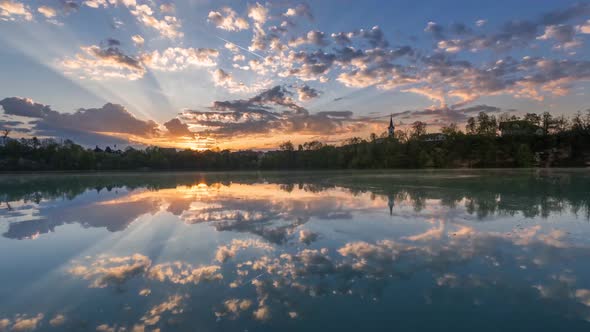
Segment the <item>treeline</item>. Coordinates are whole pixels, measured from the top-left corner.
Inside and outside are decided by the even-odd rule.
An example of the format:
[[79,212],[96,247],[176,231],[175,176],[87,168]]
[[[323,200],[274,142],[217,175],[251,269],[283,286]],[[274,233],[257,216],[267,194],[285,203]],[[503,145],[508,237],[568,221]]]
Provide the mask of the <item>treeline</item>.
[[[318,141],[309,142],[296,146],[290,142],[282,143],[278,150],[269,152],[216,150],[199,151],[149,147],[145,149],[137,149],[130,147],[120,150],[109,147],[105,149],[87,149],[70,141],[58,142],[53,140],[23,139],[10,139],[7,134],[0,138],[0,171],[79,170],[246,170],[269,169],[365,169],[388,168],[527,167],[569,167],[590,165],[590,110],[584,115],[578,114],[572,118],[561,117],[555,118],[548,113],[540,115],[530,113],[521,118],[505,115],[498,118],[482,113],[468,120],[465,131],[461,131],[455,124],[444,126],[439,135],[427,134],[427,124],[417,121],[408,130],[395,132],[394,138],[373,134],[367,139],[355,137],[349,139],[339,146],[324,144]],[[508,135],[499,135],[501,129],[508,131],[507,125],[517,123],[522,131]]]

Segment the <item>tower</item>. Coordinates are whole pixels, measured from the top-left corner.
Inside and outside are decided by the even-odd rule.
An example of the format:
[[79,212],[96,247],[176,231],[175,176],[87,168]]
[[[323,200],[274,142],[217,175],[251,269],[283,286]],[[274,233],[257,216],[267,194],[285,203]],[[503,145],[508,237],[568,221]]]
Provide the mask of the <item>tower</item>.
[[392,116],[390,118],[390,123],[388,129],[388,134],[390,138],[393,138],[394,136],[395,125],[394,127]]

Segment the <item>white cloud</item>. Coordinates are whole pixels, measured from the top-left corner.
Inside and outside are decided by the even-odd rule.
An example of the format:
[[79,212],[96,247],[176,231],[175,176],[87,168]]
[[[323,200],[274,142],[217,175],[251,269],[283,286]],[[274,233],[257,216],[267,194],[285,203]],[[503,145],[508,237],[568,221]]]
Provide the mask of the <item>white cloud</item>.
[[181,27],[181,23],[176,17],[172,16],[164,16],[164,18],[159,20],[153,16],[154,12],[148,5],[143,4],[136,6],[130,10],[131,14],[135,16],[141,23],[156,30],[163,36],[172,39],[180,38],[185,35],[179,30]]
[[18,18],[22,18],[28,21],[33,20],[33,16],[28,6],[20,2],[13,0],[0,0],[0,20],[13,21]]
[[266,8],[258,2],[254,5],[249,6],[248,11],[248,17],[250,17],[254,22],[259,24],[261,25],[267,22],[269,12],[267,8]]
[[145,41],[143,37],[139,35],[133,35],[131,38],[135,45],[138,46],[143,46]]
[[240,51],[239,47],[235,44],[234,43],[226,42],[224,46],[227,49],[234,53],[238,53]]
[[51,7],[47,6],[42,6],[38,8],[38,12],[45,16],[47,18],[52,18],[56,16],[57,14],[56,10]]
[[171,47],[161,52],[155,51],[141,55],[141,58],[145,65],[153,69],[165,71],[178,71],[183,70],[191,66],[200,67],[208,67],[216,65],[216,59],[218,56],[218,51],[213,49],[205,48],[189,48]]
[[237,31],[244,30],[249,28],[249,23],[243,18],[238,16],[236,12],[232,9],[228,7],[221,8],[221,12],[217,11],[210,11],[208,15],[208,21],[215,25],[217,28],[229,31]]

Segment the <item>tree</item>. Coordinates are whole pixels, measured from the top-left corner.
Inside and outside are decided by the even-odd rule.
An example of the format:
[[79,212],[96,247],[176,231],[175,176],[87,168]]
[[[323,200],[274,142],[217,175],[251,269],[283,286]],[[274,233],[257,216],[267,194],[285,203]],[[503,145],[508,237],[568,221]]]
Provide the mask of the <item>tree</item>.
[[279,145],[279,149],[282,151],[287,151],[291,152],[294,151],[294,146],[292,142],[291,141],[287,141],[285,142],[284,142]]
[[470,117],[467,121],[466,128],[466,132],[469,134],[473,135],[477,133],[477,125],[476,121],[474,117]]
[[481,135],[494,136],[497,134],[498,126],[495,116],[490,116],[484,112],[479,112],[477,119],[477,133]]
[[541,122],[543,130],[544,135],[548,135],[554,124],[553,121],[552,115],[548,112],[544,112],[542,115],[542,119]]
[[402,130],[396,130],[394,133],[394,138],[398,141],[404,143],[408,141],[408,134],[406,131]]
[[524,117],[524,121],[526,121],[533,125],[539,126],[541,123],[541,117],[535,113],[527,113]]
[[457,134],[458,132],[459,131],[456,123],[452,123],[450,124],[442,127],[441,130],[442,133],[448,136],[451,136]]
[[313,141],[309,142],[305,142],[303,145],[303,148],[308,151],[315,150],[319,150],[324,146],[322,142],[318,141]]
[[556,133],[562,133],[568,130],[570,126],[570,122],[564,115],[558,117],[553,120],[553,126]]
[[498,122],[504,122],[515,121],[519,120],[519,116],[518,118],[516,115],[508,113],[509,112],[505,112],[501,114],[498,119]]
[[426,134],[426,128],[427,124],[423,122],[419,121],[417,121],[412,124],[412,130],[411,137],[413,138],[417,138]]
[[371,142],[375,142],[376,141],[378,137],[377,134],[373,133],[371,133],[370,136],[370,140]]

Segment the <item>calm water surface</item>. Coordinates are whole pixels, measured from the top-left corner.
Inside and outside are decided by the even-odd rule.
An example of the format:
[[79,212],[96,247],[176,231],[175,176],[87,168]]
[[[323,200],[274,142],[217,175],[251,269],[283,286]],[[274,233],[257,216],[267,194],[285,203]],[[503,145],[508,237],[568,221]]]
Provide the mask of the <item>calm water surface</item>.
[[460,331],[590,331],[590,171],[584,170],[519,171],[513,170],[484,170],[480,171],[443,171],[348,173],[209,173],[0,176],[0,331],[374,331],[416,331],[437,330]]

